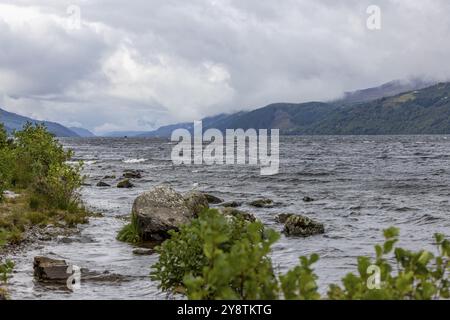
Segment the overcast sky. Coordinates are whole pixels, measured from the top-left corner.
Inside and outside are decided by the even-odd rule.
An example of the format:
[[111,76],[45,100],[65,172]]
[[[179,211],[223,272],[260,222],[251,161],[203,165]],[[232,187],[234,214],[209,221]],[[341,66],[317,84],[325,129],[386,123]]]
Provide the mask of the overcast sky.
[[[82,126],[98,133],[119,130],[149,130],[168,123],[193,120],[223,112],[253,109],[274,102],[296,102],[333,99],[346,91],[377,85],[395,79],[414,77],[442,80],[450,79],[450,0],[371,0],[307,0],[127,0],[33,0],[0,0],[0,108],[35,118],[56,121],[71,126]],[[368,6],[374,4],[381,8],[381,30],[369,30],[366,25]],[[81,20],[76,20],[79,7]]]

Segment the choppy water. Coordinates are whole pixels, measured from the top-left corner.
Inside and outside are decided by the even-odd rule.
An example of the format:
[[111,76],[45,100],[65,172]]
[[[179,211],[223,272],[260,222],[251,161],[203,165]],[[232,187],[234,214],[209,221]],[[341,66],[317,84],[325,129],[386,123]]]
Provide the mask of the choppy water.
[[[268,197],[283,204],[271,209],[256,209],[244,205],[242,209],[253,212],[266,224],[280,231],[282,226],[274,222],[275,215],[282,212],[304,214],[324,223],[326,227],[326,234],[307,238],[282,238],[274,248],[273,259],[279,270],[284,271],[298,262],[298,256],[318,252],[321,258],[316,267],[322,289],[326,291],[326,285],[337,281],[346,273],[354,270],[356,257],[373,253],[373,245],[382,241],[381,230],[392,225],[400,227],[402,238],[401,244],[412,249],[425,247],[432,250],[432,236],[436,231],[450,235],[450,136],[326,136],[322,137],[280,137],[280,175],[260,177],[258,168],[245,166],[194,166],[174,167],[170,160],[171,145],[168,141],[151,139],[62,139],[65,146],[75,149],[77,159],[85,160],[89,186],[82,191],[84,201],[92,208],[105,214],[105,218],[92,218],[90,224],[82,227],[78,242],[66,243],[55,241],[40,243],[30,250],[13,257],[17,263],[17,271],[11,282],[12,299],[161,299],[166,298],[149,279],[150,265],[157,261],[157,256],[136,256],[132,254],[133,247],[115,240],[116,233],[125,223],[120,217],[129,213],[134,199],[140,193],[162,183],[168,183],[181,192],[189,190],[196,184],[198,189],[212,193],[225,199],[248,202],[261,197]],[[52,254],[82,267],[101,272],[105,270],[130,277],[131,281],[115,283],[82,283],[81,289],[74,292],[50,289],[34,282],[32,275],[32,261],[34,256]],[[113,188],[98,188],[94,186],[105,175],[121,176],[124,169],[141,169],[145,171],[142,179],[134,181],[136,188],[128,190]],[[306,195],[315,198],[315,202],[305,203],[301,200]]]

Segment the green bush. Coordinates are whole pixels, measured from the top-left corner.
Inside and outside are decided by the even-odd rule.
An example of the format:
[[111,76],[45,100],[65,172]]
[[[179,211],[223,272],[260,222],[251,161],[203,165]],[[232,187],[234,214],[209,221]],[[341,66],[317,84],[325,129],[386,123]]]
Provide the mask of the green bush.
[[[449,259],[450,253],[450,242],[440,234],[435,235],[437,250],[436,256],[430,252],[423,250],[414,252],[394,246],[398,239],[399,231],[395,228],[389,228],[383,232],[386,240],[384,244],[375,246],[376,256],[374,262],[368,257],[358,257],[358,275],[351,273],[342,279],[343,288],[337,285],[331,285],[328,293],[329,299],[379,299],[396,300],[400,299],[417,300],[426,300],[442,298],[449,299],[449,284],[448,273],[450,269]],[[369,289],[368,283],[372,274],[368,273],[369,266],[375,266],[380,272],[380,282],[378,290]],[[395,268],[390,264],[389,254],[395,262]]]
[[[250,223],[237,218],[227,218],[215,210],[210,210],[203,213],[189,224],[181,227],[179,231],[171,233],[171,238],[165,241],[157,250],[160,255],[159,260],[152,268],[151,277],[165,291],[176,291],[185,293],[189,299],[241,299],[246,300],[269,299],[292,299],[311,300],[327,298],[335,299],[430,299],[449,298],[449,282],[448,278],[450,249],[448,240],[442,235],[434,235],[438,251],[436,256],[424,250],[415,253],[401,248],[395,248],[395,244],[398,240],[398,229],[392,228],[383,231],[386,239],[384,244],[375,246],[376,256],[374,261],[369,257],[358,257],[358,276],[351,273],[342,279],[343,288],[335,284],[330,286],[327,297],[322,297],[319,293],[316,276],[312,266],[320,258],[316,253],[308,257],[300,257],[300,263],[285,274],[275,274],[270,257],[271,247],[277,240],[279,236],[275,231],[263,228],[260,222]],[[379,286],[372,286],[373,274],[371,270],[380,271]],[[395,268],[391,267],[390,253],[394,253]]]
[[77,208],[80,201],[78,190],[81,187],[83,180],[81,175],[82,163],[72,167],[64,163],[57,163],[55,164],[51,164],[46,175],[39,179],[35,184],[35,193],[40,195],[44,199],[46,204],[50,204],[50,207],[72,211]]
[[241,219],[233,219],[223,216],[215,210],[209,210],[200,214],[198,219],[194,219],[190,224],[182,226],[178,232],[174,231],[170,232],[171,238],[163,243],[157,250],[160,254],[159,262],[152,266],[152,279],[160,282],[160,287],[164,290],[170,290],[171,288],[184,287],[184,278],[188,275],[195,277],[201,276],[204,267],[208,264],[210,251],[214,248],[218,247],[222,252],[230,252],[232,246],[247,232],[247,223]]
[[74,156],[72,150],[64,150],[63,146],[49,133],[44,125],[27,123],[21,131],[14,132],[14,140],[8,140],[6,132],[0,125],[0,198],[6,188],[11,187],[18,189],[31,191],[30,208],[35,209],[42,207],[76,211],[80,201],[77,191],[82,186],[83,178],[81,174],[82,163],[72,166],[66,163]]

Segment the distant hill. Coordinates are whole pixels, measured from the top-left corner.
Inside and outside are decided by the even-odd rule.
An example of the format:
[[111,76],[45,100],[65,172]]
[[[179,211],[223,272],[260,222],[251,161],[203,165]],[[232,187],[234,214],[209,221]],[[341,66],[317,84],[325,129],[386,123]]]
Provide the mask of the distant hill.
[[0,123],[3,123],[7,131],[10,133],[14,130],[18,130],[22,129],[24,125],[28,122],[44,124],[51,133],[58,137],[78,137],[78,134],[67,128],[57,123],[53,122],[45,121],[41,121],[33,119],[26,117],[0,109]]
[[357,103],[370,101],[385,97],[393,96],[399,94],[403,92],[417,90],[425,88],[436,84],[436,82],[421,80],[423,79],[411,79],[407,80],[396,80],[383,84],[380,86],[359,90],[352,92],[346,92],[343,99],[335,102],[346,103]]
[[86,129],[77,127],[69,127],[69,129],[77,134],[78,136],[83,137],[95,137],[95,135],[90,131]]
[[[426,82],[414,81],[405,83],[397,82],[391,82],[380,87],[362,90],[348,95],[343,99],[331,102],[283,103],[275,103],[262,108],[247,112],[240,112],[232,114],[224,114],[203,119],[203,129],[216,128],[220,130],[241,128],[270,129],[275,128],[280,129],[280,134],[291,135],[297,134],[332,135],[393,134],[450,134],[450,83],[441,83],[422,88]],[[181,123],[164,127],[157,130],[143,134],[142,136],[162,136],[169,137],[172,131],[177,128],[184,128],[192,130],[192,123]],[[398,92],[402,88],[421,88],[419,89],[409,90]]]
[[390,97],[378,99],[372,101],[335,109],[330,111],[325,118],[311,125],[308,130],[301,133],[318,134],[450,134],[450,83],[440,83],[420,90],[416,90],[403,93]]

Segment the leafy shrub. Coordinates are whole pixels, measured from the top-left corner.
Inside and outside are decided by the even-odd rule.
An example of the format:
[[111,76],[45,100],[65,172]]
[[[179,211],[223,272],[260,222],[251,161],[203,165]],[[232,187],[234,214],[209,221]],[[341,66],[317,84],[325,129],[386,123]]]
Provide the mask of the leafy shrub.
[[81,173],[82,163],[73,166],[68,164],[73,155],[72,150],[64,150],[63,146],[47,130],[43,125],[27,123],[21,131],[14,132],[14,139],[9,139],[4,128],[0,124],[0,202],[5,189],[11,188],[20,194],[19,198],[2,201],[0,214],[0,246],[10,243],[19,243],[22,239],[22,234],[29,225],[45,225],[49,223],[57,223],[64,221],[68,227],[87,222],[88,213],[81,203],[78,191],[82,184],[83,180]]
[[36,193],[41,195],[47,204],[51,204],[50,207],[58,208],[58,209],[70,211],[77,207],[80,201],[78,191],[82,184],[83,180],[81,174],[82,164],[79,164],[73,167],[65,164],[51,164],[47,173],[47,175],[39,179],[35,186]]
[[72,166],[66,163],[72,158],[73,154],[71,150],[64,150],[63,146],[49,133],[44,125],[27,123],[21,131],[14,132],[14,141],[8,140],[5,130],[0,125],[0,190],[2,195],[4,189],[8,187],[31,190],[33,196],[30,201],[30,206],[33,210],[44,206],[50,208],[55,208],[63,210],[76,210],[80,201],[77,191],[82,186],[83,178],[81,174],[82,163]]
[[319,260],[319,256],[316,254],[312,254],[309,258],[304,256],[300,257],[300,264],[287,272],[285,275],[280,275],[280,285],[282,293],[285,299],[290,300],[315,300],[320,299],[320,295],[318,292],[317,277],[311,266]]
[[[374,261],[367,257],[358,257],[358,275],[351,273],[342,279],[343,289],[337,285],[331,285],[328,295],[331,299],[391,299],[425,300],[443,298],[449,299],[449,283],[448,274],[450,266],[449,260],[450,252],[450,242],[440,234],[435,235],[438,256],[424,250],[414,252],[393,246],[398,240],[398,228],[389,228],[383,232],[386,240],[384,244],[375,246],[376,256]],[[380,272],[380,280],[379,289],[373,290],[367,284],[371,275],[367,272],[372,265],[377,267]],[[396,264],[396,270],[394,274],[388,255],[392,253]]]
[[209,210],[200,214],[198,219],[194,219],[190,224],[182,226],[178,232],[174,231],[170,232],[171,238],[163,243],[157,250],[160,254],[159,262],[152,266],[152,279],[160,282],[160,289],[167,290],[181,286],[185,288],[184,281],[185,276],[189,275],[193,277],[198,277],[202,275],[203,269],[213,257],[211,255],[211,250],[220,250],[223,252],[229,252],[236,241],[238,241],[247,231],[247,223],[241,219],[233,219],[223,216],[216,210]]
[[[291,299],[312,300],[324,298],[319,293],[316,276],[312,266],[320,258],[316,253],[308,257],[300,257],[300,263],[285,274],[275,275],[269,255],[273,244],[280,237],[274,230],[264,229],[260,222],[249,223],[239,219],[225,217],[215,210],[210,210],[203,213],[189,224],[181,227],[179,231],[171,231],[171,238],[167,240],[157,249],[160,255],[158,262],[152,266],[151,279],[159,282],[161,288],[166,291],[173,290],[184,292],[189,299]],[[448,277],[450,248],[449,241],[439,234],[435,235],[438,252],[436,256],[426,251],[413,252],[400,248],[393,247],[398,240],[398,229],[390,228],[384,231],[385,244],[375,246],[376,256],[374,261],[368,257],[358,257],[358,276],[351,273],[342,279],[343,288],[335,284],[330,286],[327,298],[334,299],[427,299],[449,298],[449,282]],[[379,288],[368,285],[374,275],[370,271],[375,268],[380,272]],[[387,255],[393,252],[396,265],[395,272]]]

